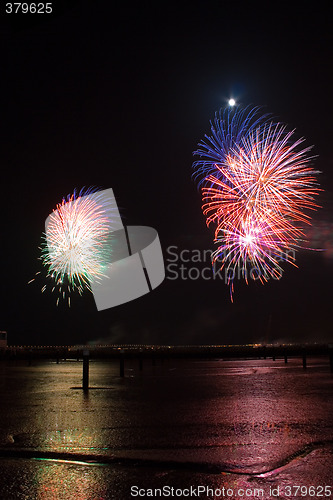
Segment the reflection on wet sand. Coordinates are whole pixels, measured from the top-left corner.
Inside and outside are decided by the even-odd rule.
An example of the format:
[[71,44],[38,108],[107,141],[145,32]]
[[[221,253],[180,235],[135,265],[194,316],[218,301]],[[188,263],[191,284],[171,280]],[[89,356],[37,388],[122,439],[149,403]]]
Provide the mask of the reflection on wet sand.
[[304,484],[309,484],[308,469],[316,466],[316,481],[328,480],[331,469],[333,426],[331,418],[333,381],[332,376],[320,359],[310,361],[306,374],[292,358],[286,366],[283,361],[261,360],[239,361],[170,360],[161,365],[146,367],[142,374],[138,363],[127,363],[125,377],[120,379],[118,364],[111,362],[91,362],[89,394],[76,388],[82,374],[82,364],[78,362],[53,363],[44,361],[30,366],[8,363],[1,367],[0,447],[3,476],[0,490],[2,498],[11,498],[16,483],[22,490],[35,490],[33,498],[129,498],[128,483],[135,480],[147,486],[160,484],[165,479],[183,487],[191,480],[217,485],[226,484],[233,488],[245,484],[271,485],[276,484],[285,485],[296,478]]

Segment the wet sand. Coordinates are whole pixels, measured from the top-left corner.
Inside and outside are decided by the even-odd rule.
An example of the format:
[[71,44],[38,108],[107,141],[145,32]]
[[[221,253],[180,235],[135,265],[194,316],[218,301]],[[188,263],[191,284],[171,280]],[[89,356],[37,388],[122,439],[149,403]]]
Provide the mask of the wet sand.
[[214,489],[200,493],[200,498],[241,498],[243,490],[262,498],[297,498],[330,497],[321,487],[329,486],[333,476],[333,420],[333,379],[326,360],[309,358],[307,370],[303,370],[301,359],[291,359],[286,366],[283,360],[246,360],[242,361],[202,360],[169,360],[154,366],[147,361],[142,372],[136,360],[125,363],[125,379],[119,378],[119,368],[116,362],[90,362],[90,389],[87,395],[79,388],[82,376],[82,363],[74,361],[57,363],[45,361],[28,366],[24,363],[1,363],[0,457],[2,476],[0,486],[0,498],[76,498],[81,499],[136,498],[130,487],[135,485],[146,490],[163,487],[185,489],[201,486]]

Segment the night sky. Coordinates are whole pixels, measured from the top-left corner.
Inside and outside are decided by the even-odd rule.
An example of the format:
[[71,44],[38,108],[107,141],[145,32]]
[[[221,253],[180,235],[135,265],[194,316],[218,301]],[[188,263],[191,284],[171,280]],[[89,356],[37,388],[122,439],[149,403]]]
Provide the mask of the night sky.
[[[53,2],[53,14],[7,15],[2,3],[0,19],[1,66],[0,91],[1,127],[1,253],[2,257],[0,330],[8,330],[9,344],[70,344],[88,342],[176,344],[241,343],[267,341],[332,342],[333,242],[332,85],[332,19],[320,2],[275,3],[207,1],[167,2],[79,1]],[[217,280],[166,280],[150,294],[116,308],[98,312],[91,294],[73,298],[71,309],[63,302],[57,308],[55,295],[41,293],[42,279],[27,284],[40,269],[39,250],[45,219],[62,197],[83,186],[112,187],[125,224],[152,226],[158,231],[165,258],[169,246],[192,250],[213,249],[213,230],[207,228],[201,210],[201,197],[191,176],[192,154],[198,143],[209,130],[209,121],[231,96],[244,105],[259,105],[307,139],[306,145],[314,145],[315,165],[320,171],[321,209],[314,214],[314,229],[309,232],[310,246],[324,250],[319,252],[300,251],[297,258],[298,269],[286,264],[283,279],[266,285],[237,283],[232,304],[227,285]]]

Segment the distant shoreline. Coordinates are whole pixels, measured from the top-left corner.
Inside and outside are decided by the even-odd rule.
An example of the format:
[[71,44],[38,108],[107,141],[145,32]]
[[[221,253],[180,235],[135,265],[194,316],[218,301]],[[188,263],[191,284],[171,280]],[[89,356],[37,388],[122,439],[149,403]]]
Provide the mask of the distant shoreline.
[[128,358],[135,357],[174,358],[224,358],[228,359],[233,358],[275,358],[314,356],[326,356],[333,357],[333,345],[329,344],[282,344],[278,345],[272,344],[250,344],[248,345],[231,345],[169,346],[147,345],[85,345],[63,346],[8,346],[0,349],[0,359],[27,359],[31,358],[38,359],[48,358],[65,359],[79,359],[83,357],[84,352],[92,359],[101,359],[125,357]]

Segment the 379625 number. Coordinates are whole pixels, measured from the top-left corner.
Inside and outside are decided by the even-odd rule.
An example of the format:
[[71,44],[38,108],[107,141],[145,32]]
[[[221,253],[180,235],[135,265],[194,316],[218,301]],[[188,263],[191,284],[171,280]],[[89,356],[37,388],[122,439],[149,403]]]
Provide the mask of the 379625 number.
[[305,498],[314,497],[331,497],[332,491],[332,486],[303,486],[295,485],[293,486],[285,486],[284,491],[286,497],[307,497]]
[[16,14],[20,13],[27,14],[27,13],[34,14],[48,14],[52,13],[52,2],[44,3],[18,3],[6,3],[6,14]]

